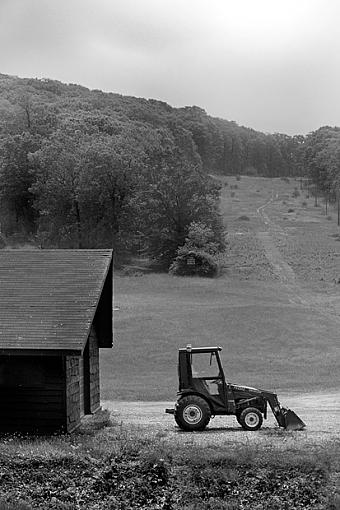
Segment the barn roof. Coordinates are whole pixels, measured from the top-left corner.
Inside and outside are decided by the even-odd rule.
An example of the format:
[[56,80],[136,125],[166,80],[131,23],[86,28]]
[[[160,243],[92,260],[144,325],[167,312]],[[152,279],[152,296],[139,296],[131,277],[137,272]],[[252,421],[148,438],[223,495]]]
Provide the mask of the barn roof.
[[91,325],[94,323],[100,347],[112,347],[112,250],[1,250],[0,255],[0,354],[37,353],[41,354],[63,352],[70,354],[80,354],[85,347]]

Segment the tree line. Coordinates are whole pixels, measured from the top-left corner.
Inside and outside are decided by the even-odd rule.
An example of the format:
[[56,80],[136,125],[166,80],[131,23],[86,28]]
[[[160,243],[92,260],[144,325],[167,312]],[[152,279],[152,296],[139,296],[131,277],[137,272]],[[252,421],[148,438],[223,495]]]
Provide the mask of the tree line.
[[191,225],[199,224],[211,232],[218,246],[223,248],[223,226],[218,211],[218,185],[208,174],[245,174],[271,177],[303,175],[306,170],[305,147],[310,145],[303,136],[290,136],[283,134],[265,134],[238,125],[234,122],[211,117],[198,107],[173,108],[164,102],[124,96],[46,79],[24,79],[0,74],[0,218],[2,236],[33,241],[43,247],[91,248],[114,247],[117,255],[123,258],[130,254],[144,253],[169,266],[179,247],[185,244]]
[[340,225],[340,127],[334,127],[324,126],[315,131],[311,132],[305,139],[303,154],[303,165],[304,175],[307,177],[309,190],[315,199],[315,205],[318,205],[318,199],[323,198],[327,209],[328,203],[333,203],[337,202],[338,208],[338,225]]

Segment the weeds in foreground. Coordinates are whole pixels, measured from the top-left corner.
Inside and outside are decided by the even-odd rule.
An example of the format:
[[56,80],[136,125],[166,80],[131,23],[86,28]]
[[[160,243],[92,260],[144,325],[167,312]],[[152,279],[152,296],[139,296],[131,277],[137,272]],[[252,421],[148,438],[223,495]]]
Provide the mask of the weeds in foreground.
[[193,444],[180,445],[166,441],[156,435],[152,438],[144,431],[116,424],[99,431],[62,437],[26,439],[10,441],[2,445],[0,456],[1,471],[0,494],[0,510],[18,510],[49,509],[60,510],[83,509],[93,510],[162,509],[166,510],[195,509],[291,510],[295,509],[337,510],[339,496],[331,476],[339,469],[340,443],[313,445],[307,450],[298,445],[281,448],[247,445],[198,447]]

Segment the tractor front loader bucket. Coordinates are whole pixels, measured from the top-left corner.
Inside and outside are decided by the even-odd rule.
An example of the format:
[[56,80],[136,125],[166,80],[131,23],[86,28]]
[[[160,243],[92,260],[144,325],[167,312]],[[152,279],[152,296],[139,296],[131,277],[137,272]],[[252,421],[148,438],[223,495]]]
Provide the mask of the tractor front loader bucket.
[[282,406],[281,405],[277,398],[277,394],[268,392],[262,392],[269,403],[269,404],[276,419],[280,427],[281,427],[288,431],[292,431],[303,430],[306,426],[304,422],[299,418],[295,412],[289,409]]
[[306,427],[305,423],[299,418],[295,412],[289,409],[283,408],[282,407],[282,412],[284,420],[284,427],[287,431],[291,431],[302,430]]

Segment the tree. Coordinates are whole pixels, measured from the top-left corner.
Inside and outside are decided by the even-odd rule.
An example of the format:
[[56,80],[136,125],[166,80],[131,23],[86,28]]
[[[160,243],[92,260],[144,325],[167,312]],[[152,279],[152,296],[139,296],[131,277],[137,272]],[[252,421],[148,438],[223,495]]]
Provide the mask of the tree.
[[115,248],[117,258],[118,252],[123,252],[133,247],[136,231],[136,207],[134,198],[138,180],[139,173],[143,168],[146,155],[143,148],[137,144],[133,145],[125,132],[125,136],[118,137],[114,140],[107,136],[93,136],[83,153],[83,160],[79,183],[84,222],[85,220],[88,243],[92,246],[110,246]]
[[223,246],[223,227],[221,219],[218,213],[218,186],[208,177],[203,173],[199,167],[185,160],[170,158],[164,158],[156,167],[148,168],[144,172],[139,195],[140,219],[140,227],[148,253],[164,266],[168,267],[176,255],[178,247],[184,244],[191,223],[202,221],[214,232],[215,240],[218,246]]
[[34,179],[31,189],[35,196],[35,207],[39,214],[39,223],[38,233],[41,241],[49,246],[75,247],[80,248],[84,247],[83,240],[83,234],[79,195],[79,179],[81,168],[81,155],[84,138],[78,133],[69,133],[65,130],[55,132],[50,139],[45,139],[41,148],[30,156],[30,160]]
[[5,234],[10,235],[17,231],[22,231],[27,234],[32,233],[35,229],[36,212],[33,206],[34,197],[30,189],[33,182],[33,177],[30,172],[29,153],[36,151],[40,145],[41,141],[40,138],[29,133],[24,133],[20,135],[6,136],[1,140],[0,151],[0,200],[2,216],[2,227]]
[[339,161],[340,163],[340,128],[335,128],[324,127],[308,135],[304,145],[303,156],[304,169],[312,184],[310,188],[315,197],[315,205],[317,205],[317,200],[319,195],[323,195],[328,199],[335,196],[335,190],[340,170]]
[[113,247],[117,255],[125,245],[132,246],[136,228],[136,201],[134,195],[141,171],[148,156],[146,146],[149,150],[154,141],[145,129],[129,129],[114,137],[100,132],[92,126],[90,130],[85,126],[83,133],[81,119],[75,123],[69,121],[64,124],[63,129],[55,132],[49,139],[45,139],[40,150],[31,155],[32,172],[34,176],[34,183],[31,189],[35,196],[35,207],[39,213],[38,234],[46,245],[84,248],[85,247]]
[[220,251],[222,247],[221,242],[216,242],[216,235],[212,228],[204,223],[200,221],[193,221],[189,226],[188,230],[188,234],[184,245],[187,249],[192,250],[197,250],[206,252],[212,255],[214,255]]

